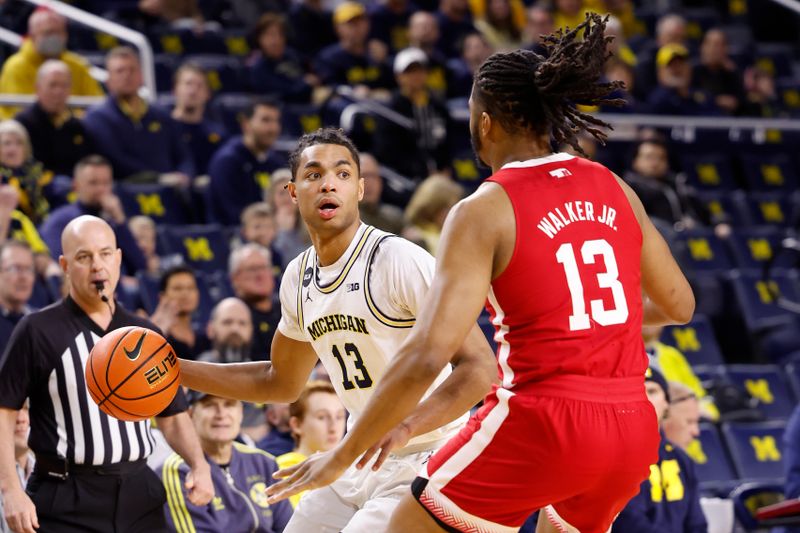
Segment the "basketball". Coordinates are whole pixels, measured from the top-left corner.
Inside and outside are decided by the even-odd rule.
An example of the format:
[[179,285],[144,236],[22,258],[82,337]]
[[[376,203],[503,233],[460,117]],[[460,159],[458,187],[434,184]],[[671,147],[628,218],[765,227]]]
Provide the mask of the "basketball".
[[180,385],[179,361],[172,347],[158,332],[142,327],[128,326],[110,332],[97,342],[90,353],[85,369],[87,387],[93,400],[103,412],[120,420],[133,421],[145,420],[162,412],[172,401]]

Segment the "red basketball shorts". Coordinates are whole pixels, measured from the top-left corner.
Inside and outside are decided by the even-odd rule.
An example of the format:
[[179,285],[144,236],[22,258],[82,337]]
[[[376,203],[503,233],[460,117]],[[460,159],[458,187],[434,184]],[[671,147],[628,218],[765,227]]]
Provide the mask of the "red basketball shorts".
[[448,531],[471,532],[515,532],[534,511],[553,505],[549,516],[566,532],[570,526],[583,533],[605,533],[629,500],[639,492],[640,483],[649,475],[649,466],[658,460],[659,432],[655,412],[645,395],[644,378],[603,379],[580,376],[558,376],[542,382],[525,385],[523,390],[496,389],[463,429],[431,458],[411,489],[426,510]]

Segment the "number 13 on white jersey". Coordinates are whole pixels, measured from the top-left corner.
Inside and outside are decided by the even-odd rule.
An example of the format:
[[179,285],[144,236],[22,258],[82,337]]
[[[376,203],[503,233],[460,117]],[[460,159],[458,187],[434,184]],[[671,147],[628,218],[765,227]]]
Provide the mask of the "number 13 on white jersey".
[[[609,243],[603,239],[585,241],[580,250],[583,264],[595,264],[595,257],[602,254],[606,271],[597,274],[597,282],[600,288],[611,290],[613,301],[613,309],[605,309],[602,300],[590,300],[591,318],[602,326],[606,326],[624,323],[627,319],[629,314],[623,286],[619,280],[618,268],[613,249]],[[586,312],[586,304],[584,296],[583,284],[581,279],[575,254],[571,243],[563,243],[556,252],[556,260],[564,267],[568,288],[570,292],[572,305],[572,313],[569,317],[569,325],[571,331],[590,329],[590,314]]]

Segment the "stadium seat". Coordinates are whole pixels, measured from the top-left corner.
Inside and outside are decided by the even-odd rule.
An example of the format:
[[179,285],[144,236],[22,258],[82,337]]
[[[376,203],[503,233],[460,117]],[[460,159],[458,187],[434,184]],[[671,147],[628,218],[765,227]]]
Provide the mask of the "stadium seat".
[[242,68],[241,63],[238,59],[220,55],[190,55],[185,58],[185,61],[190,61],[198,65],[205,71],[207,80],[212,91],[216,93],[225,93],[238,92],[244,90],[245,86],[242,77]]
[[687,184],[694,189],[723,192],[731,191],[737,187],[730,159],[725,153],[703,153],[701,154],[687,154],[681,157],[682,167],[687,179]]
[[213,31],[196,32],[190,29],[173,29],[168,28],[154,32],[150,39],[155,51],[180,56],[188,54],[218,54],[222,56],[228,53],[225,43],[221,34]]
[[761,269],[773,256],[776,251],[780,249],[783,232],[777,228],[769,226],[754,226],[746,228],[739,228],[728,237],[726,241],[738,267],[746,269]]
[[210,113],[223,124],[229,136],[237,135],[241,135],[241,127],[239,121],[239,115],[253,102],[253,95],[246,93],[229,93],[227,94],[218,94],[212,101],[210,105]]
[[787,356],[788,362],[785,367],[786,373],[790,387],[791,387],[795,395],[795,397],[800,398],[800,352],[796,352]]
[[684,258],[692,270],[718,273],[729,271],[734,265],[727,248],[722,240],[714,234],[713,230],[705,228],[698,228],[678,233],[677,241],[685,251]]
[[722,191],[708,191],[698,190],[694,194],[698,201],[706,207],[710,215],[716,220],[723,220],[734,226],[748,226],[753,224],[749,209],[745,204],[747,199],[740,191],[729,193]]
[[751,224],[758,225],[764,225],[787,226],[791,225],[795,208],[793,200],[790,196],[784,193],[764,192],[754,192],[747,195],[744,204]]
[[244,29],[225,29],[221,34],[228,56],[247,57],[250,53],[251,49],[248,40],[247,31]]
[[798,291],[795,278],[784,273],[774,272],[769,282],[762,280],[759,274],[744,272],[732,272],[730,279],[734,295],[748,331],[757,332],[775,326],[791,324],[794,316],[791,312],[777,305],[775,301],[775,292],[796,301],[798,297]]
[[661,341],[678,349],[692,366],[701,365],[722,365],[724,361],[710,322],[705,315],[695,314],[691,322],[685,325],[666,327],[661,336]]
[[776,43],[758,44],[755,56],[755,64],[763,68],[772,74],[777,78],[790,77],[793,75],[793,70],[792,65],[794,54],[793,48],[790,44]]
[[781,420],[755,423],[738,423],[732,422],[722,424],[722,433],[731,455],[735,467],[741,479],[780,479],[784,474],[782,459],[783,437],[785,425]]
[[696,464],[696,471],[700,483],[706,487],[714,485],[718,486],[728,484],[737,479],[737,477],[727,451],[724,446],[716,426],[709,423],[700,423],[700,437],[691,442],[686,451]]
[[150,217],[158,224],[184,224],[190,221],[185,204],[180,197],[178,192],[174,188],[157,184],[129,184],[123,183],[116,186],[116,191],[128,216],[144,215]]
[[319,107],[314,105],[290,104],[282,107],[281,111],[282,135],[294,138],[298,138],[304,134],[312,132],[322,127],[322,120]]
[[745,178],[750,189],[756,191],[789,191],[796,190],[798,184],[797,173],[793,162],[787,154],[767,154],[750,153],[740,155]]
[[219,225],[189,225],[159,228],[167,252],[180,254],[189,265],[201,272],[212,273],[216,271],[226,271],[229,252],[229,243],[225,238]]
[[734,509],[737,520],[745,530],[749,531],[760,530],[761,525],[755,517],[755,511],[759,508],[784,501],[783,486],[779,479],[774,481],[754,482],[745,483],[737,487],[730,493],[729,497],[734,503]]
[[795,396],[791,390],[786,377],[780,367],[775,365],[729,365],[727,369],[727,375],[731,382],[739,386],[751,396],[758,400],[758,407],[769,419],[788,419],[797,402]]
[[702,365],[693,366],[692,370],[700,381],[704,384],[709,384],[714,381],[723,380],[727,380],[726,367],[724,364],[704,364]]
[[156,54],[154,58],[155,77],[157,93],[171,93],[173,86],[174,73],[178,66],[178,62],[174,56],[167,54]]

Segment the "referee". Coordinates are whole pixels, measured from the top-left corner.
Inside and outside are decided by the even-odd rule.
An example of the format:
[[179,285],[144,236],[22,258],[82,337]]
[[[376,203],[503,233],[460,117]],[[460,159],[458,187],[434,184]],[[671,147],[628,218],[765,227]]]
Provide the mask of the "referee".
[[[111,297],[119,280],[121,256],[111,227],[99,217],[81,216],[70,222],[61,234],[63,254],[59,259],[70,293],[63,301],[25,316],[15,329],[0,363],[0,435],[12,435],[17,411],[30,397],[30,446],[37,460],[25,494],[16,475],[12,438],[0,438],[0,486],[5,504],[5,516],[12,530],[21,533],[33,533],[36,528],[46,532],[70,533],[147,532],[166,531],[163,506],[167,498],[161,480],[146,466],[146,458],[154,449],[149,422],[123,422],[104,414],[90,398],[84,380],[84,369],[90,350],[103,335],[112,330],[131,325],[155,328],[151,323],[124,310]],[[159,416],[158,425],[170,446],[181,455],[191,470],[185,484],[189,501],[196,505],[207,505],[214,493],[209,468],[186,410],[186,400],[181,392]]]

